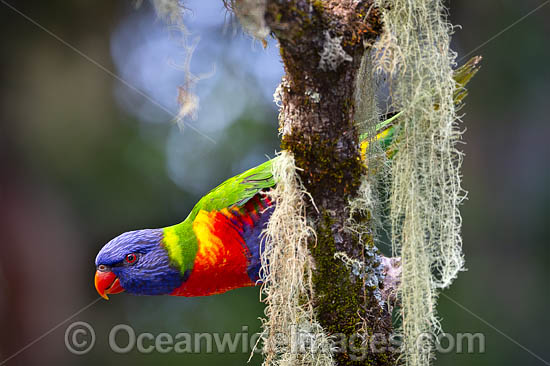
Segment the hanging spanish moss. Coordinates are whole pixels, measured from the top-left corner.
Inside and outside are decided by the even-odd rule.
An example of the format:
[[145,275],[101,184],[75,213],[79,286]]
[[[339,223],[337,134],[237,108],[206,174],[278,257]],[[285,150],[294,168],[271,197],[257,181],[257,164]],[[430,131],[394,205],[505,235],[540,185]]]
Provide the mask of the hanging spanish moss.
[[456,54],[449,48],[452,27],[447,20],[447,11],[440,0],[379,0],[375,3],[381,8],[384,27],[383,35],[375,45],[378,71],[388,76],[391,99],[390,109],[403,112],[399,115],[395,146],[397,152],[391,165],[389,207],[392,239],[394,254],[402,258],[402,278],[399,294],[401,309],[403,345],[402,360],[404,364],[413,366],[428,365],[433,357],[432,335],[441,330],[435,310],[438,290],[449,286],[463,267],[463,258],[460,232],[461,222],[459,206],[464,198],[464,192],[461,187],[460,167],[462,162],[462,154],[456,147],[461,137],[453,96],[456,83],[453,77],[453,68]]
[[330,343],[321,326],[315,319],[312,301],[313,286],[312,281],[313,260],[307,246],[308,240],[316,234],[306,221],[304,196],[305,192],[296,173],[296,167],[291,153],[284,151],[273,161],[272,173],[278,185],[268,194],[275,204],[275,208],[264,233],[265,245],[262,254],[262,301],[266,303],[265,316],[263,320],[263,341],[264,365],[279,365],[283,366],[306,365],[328,366],[333,364]]

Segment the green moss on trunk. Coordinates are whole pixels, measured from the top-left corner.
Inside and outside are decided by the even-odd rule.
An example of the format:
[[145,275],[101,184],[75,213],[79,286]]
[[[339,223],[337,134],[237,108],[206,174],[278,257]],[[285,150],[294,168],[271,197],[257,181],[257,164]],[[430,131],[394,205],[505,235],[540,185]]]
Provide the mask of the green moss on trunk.
[[[394,355],[390,352],[375,352],[370,348],[368,340],[375,334],[389,335],[392,331],[391,322],[387,321],[388,315],[382,312],[379,305],[372,292],[376,288],[366,288],[363,280],[357,275],[352,273],[351,269],[343,265],[341,260],[335,258],[335,254],[340,251],[337,247],[333,233],[335,222],[328,213],[323,212],[321,221],[317,227],[317,241],[310,244],[310,251],[315,261],[316,269],[313,275],[313,281],[316,301],[315,302],[317,317],[320,323],[330,335],[336,336],[337,341],[343,336],[347,343],[340,344],[346,348],[334,354],[338,365],[384,365],[393,364],[395,360]],[[362,329],[364,316],[374,319],[386,319],[376,323],[367,329]],[[367,343],[362,345],[362,337],[366,337]],[[372,246],[372,241],[367,244]]]

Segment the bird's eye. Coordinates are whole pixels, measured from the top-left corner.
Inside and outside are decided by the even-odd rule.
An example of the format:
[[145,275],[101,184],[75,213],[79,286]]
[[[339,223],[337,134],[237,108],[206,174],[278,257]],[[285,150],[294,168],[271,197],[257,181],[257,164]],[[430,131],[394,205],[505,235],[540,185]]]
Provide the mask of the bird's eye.
[[126,255],[125,260],[126,263],[130,264],[134,264],[137,260],[138,256],[136,254],[132,253]]

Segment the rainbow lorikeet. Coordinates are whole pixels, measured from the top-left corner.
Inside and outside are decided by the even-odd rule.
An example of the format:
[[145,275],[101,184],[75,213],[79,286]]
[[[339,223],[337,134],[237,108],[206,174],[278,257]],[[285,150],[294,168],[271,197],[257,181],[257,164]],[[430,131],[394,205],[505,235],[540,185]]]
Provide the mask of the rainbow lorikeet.
[[[111,240],[101,249],[96,258],[95,286],[99,294],[106,299],[108,294],[115,294],[125,291],[133,294],[150,295],[203,296],[221,293],[236,288],[255,285],[259,281],[261,234],[273,211],[275,205],[264,193],[276,184],[271,172],[273,159],[230,179],[211,191],[199,201],[185,220],[176,225],[158,229],[148,229],[126,232]],[[377,139],[390,158],[395,154],[394,141],[399,142],[399,135],[393,122],[399,114],[377,125]],[[480,58],[475,57],[454,72],[457,88],[454,99],[458,105],[467,93],[463,87],[477,71]],[[364,159],[368,142],[362,137],[361,154]]]
[[[126,232],[113,239],[102,248],[96,258],[95,286],[99,294],[107,299],[107,294],[114,294],[124,291],[134,294],[151,295],[202,296],[220,293],[236,288],[255,285],[259,281],[261,233],[274,210],[274,203],[263,193],[276,185],[271,172],[272,159],[226,181],[203,197],[184,221],[176,225],[158,229],[148,229]],[[393,126],[386,122],[376,138],[385,146],[393,134]],[[367,144],[365,140],[362,145],[363,157]]]

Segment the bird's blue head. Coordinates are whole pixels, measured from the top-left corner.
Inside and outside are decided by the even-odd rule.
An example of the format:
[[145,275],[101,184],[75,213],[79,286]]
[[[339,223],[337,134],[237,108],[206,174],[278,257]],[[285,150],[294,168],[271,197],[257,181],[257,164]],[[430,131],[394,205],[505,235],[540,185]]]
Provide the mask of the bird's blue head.
[[113,294],[125,291],[129,293],[141,295],[155,295],[168,294],[180,286],[185,279],[179,270],[171,265],[166,249],[162,245],[163,229],[146,229],[123,233],[106,244],[97,255],[95,262],[96,266],[95,285],[98,292],[101,296],[107,299],[107,294]]

